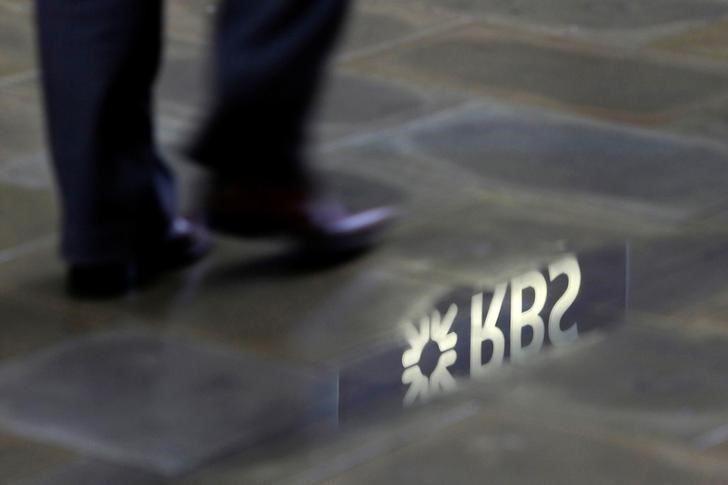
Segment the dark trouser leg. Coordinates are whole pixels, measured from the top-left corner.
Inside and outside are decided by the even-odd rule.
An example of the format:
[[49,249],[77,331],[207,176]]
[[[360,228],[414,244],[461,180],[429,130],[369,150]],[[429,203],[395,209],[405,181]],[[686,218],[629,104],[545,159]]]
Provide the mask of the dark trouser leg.
[[214,172],[244,177],[252,182],[295,183],[307,175],[302,157],[305,125],[327,57],[340,29],[348,4],[347,0],[224,0],[220,6],[216,29],[214,68],[214,100],[210,116],[190,153],[193,158]]
[[161,39],[161,0],[37,0],[37,18],[47,120],[53,162],[60,187],[63,213],[63,254],[70,263],[94,263],[126,260],[134,257],[148,240],[153,240],[167,230],[174,208],[172,178],[159,158],[153,139],[151,89],[158,67]]

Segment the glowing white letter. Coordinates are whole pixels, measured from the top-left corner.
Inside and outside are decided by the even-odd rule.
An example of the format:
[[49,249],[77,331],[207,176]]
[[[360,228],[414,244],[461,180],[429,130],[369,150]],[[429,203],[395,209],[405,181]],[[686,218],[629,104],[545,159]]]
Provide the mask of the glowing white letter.
[[[544,321],[539,315],[546,303],[548,288],[545,278],[539,272],[535,271],[513,279],[511,283],[511,316],[510,351],[511,359],[516,363],[524,361],[541,350],[544,341],[545,329]],[[532,288],[534,292],[534,302],[530,309],[523,311],[523,291],[527,288]],[[531,342],[528,346],[524,347],[522,341],[522,332],[525,327],[531,327],[533,335]]]
[[549,274],[552,282],[561,275],[566,275],[568,279],[567,287],[563,295],[555,304],[552,310],[549,320],[549,336],[550,340],[554,346],[563,346],[572,343],[578,339],[578,332],[577,323],[575,322],[566,330],[561,329],[561,321],[564,314],[569,309],[576,299],[580,290],[581,284],[581,270],[577,259],[573,256],[569,256],[553,264],[549,268]]
[[[506,291],[507,285],[503,284],[497,286],[491,300],[485,322],[483,324],[483,293],[473,295],[471,310],[471,376],[475,378],[484,375],[489,369],[499,367],[503,361],[505,349],[505,339],[503,334],[496,324],[501,311]],[[482,343],[489,340],[493,346],[492,356],[488,363],[482,364]]]

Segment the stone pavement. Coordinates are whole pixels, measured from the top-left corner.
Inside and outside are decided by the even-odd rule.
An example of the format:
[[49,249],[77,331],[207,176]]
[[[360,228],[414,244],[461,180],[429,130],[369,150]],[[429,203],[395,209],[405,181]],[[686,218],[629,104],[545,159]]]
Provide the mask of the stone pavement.
[[[116,302],[82,303],[67,300],[62,291],[62,266],[56,257],[57,217],[42,130],[29,0],[0,0],[0,471],[2,484],[481,483],[658,483],[663,484],[728,483],[728,278],[728,0],[359,0],[314,125],[317,159],[332,188],[354,206],[384,202],[399,203],[408,214],[380,248],[349,264],[316,270],[278,242],[241,242],[220,238],[212,258],[148,290]],[[159,86],[159,138],[184,183],[200,175],[180,159],[178,148],[198,120],[204,100],[204,56],[213,1],[168,0],[167,63]]]

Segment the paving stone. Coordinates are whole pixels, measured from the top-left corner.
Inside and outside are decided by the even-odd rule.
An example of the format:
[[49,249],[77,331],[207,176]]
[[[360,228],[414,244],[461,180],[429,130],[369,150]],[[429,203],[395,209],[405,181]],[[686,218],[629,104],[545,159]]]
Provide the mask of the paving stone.
[[8,484],[26,483],[37,477],[56,469],[75,460],[76,456],[70,452],[57,448],[49,447],[7,434],[0,434],[0,482]]
[[633,286],[631,308],[638,313],[645,313],[677,323],[683,328],[696,330],[702,327],[727,330],[726,321],[727,312],[725,296],[728,292],[728,287],[722,269],[728,257],[728,241],[724,235],[715,234],[711,236],[686,236],[636,244],[633,247]]
[[[392,188],[400,193],[400,197],[393,200],[400,203],[407,216],[402,223],[425,223],[437,219],[437,215],[472,203],[473,192],[484,187],[482,182],[461,166],[432,158],[414,149],[412,144],[402,143],[401,137],[396,137],[400,130],[393,126],[382,134],[369,136],[364,135],[362,140],[351,143],[344,140],[340,146],[330,150],[318,151],[317,166],[324,170],[345,174],[369,181],[374,184]],[[370,188],[365,186],[356,191],[363,194],[369,192]]]
[[696,136],[710,139],[722,144],[728,144],[728,138],[725,136],[728,131],[728,98],[721,100],[716,100],[708,105],[689,110],[664,127],[670,131],[685,135]]
[[314,128],[326,142],[343,136],[379,130],[428,115],[462,102],[458,97],[411,88],[402,84],[367,78],[342,72],[333,76],[323,93]]
[[399,413],[395,416],[376,414],[342,426],[335,433],[306,436],[278,443],[224,459],[181,479],[180,485],[198,485],[212,483],[222,485],[246,483],[263,484],[316,483],[380,456],[385,456],[414,442],[433,439],[447,427],[467,419],[477,413],[477,406],[470,402],[440,401],[425,408],[416,408],[405,414]]
[[611,244],[621,244],[622,238],[641,237],[635,233],[614,227],[595,227],[575,217],[560,217],[547,211],[539,212],[522,212],[492,203],[474,205],[448,214],[436,224],[424,225],[407,231],[391,244],[391,250],[413,270],[411,274],[423,278],[443,278],[445,274],[457,275],[461,282],[497,283],[504,275],[509,276],[521,269],[536,266],[565,251],[583,251]]
[[31,82],[0,89],[0,138],[0,170],[7,164],[19,158],[24,158],[34,154],[43,148],[44,142],[44,130],[39,98],[35,83]]
[[488,107],[472,109],[412,131],[406,136],[430,156],[448,160],[466,167],[474,175],[493,181],[543,191],[554,190],[619,198],[625,201],[637,201],[675,210],[691,211],[720,201],[725,197],[721,174],[726,168],[726,153],[710,145],[702,145],[694,141],[667,138],[648,132],[637,132],[607,125],[592,125],[577,121],[524,112],[506,111]]
[[[438,224],[448,224],[451,218],[468,211],[475,212],[482,206],[486,216],[501,209],[537,213],[544,218],[550,214],[545,208],[556,200],[547,201],[541,194],[529,193],[475,176],[468,167],[443,158],[435,158],[410,141],[410,133],[418,126],[430,126],[427,121],[423,125],[416,121],[414,127],[406,126],[402,129],[395,127],[378,134],[344,142],[333,150],[326,150],[319,154],[318,166],[326,170],[367,180],[375,184],[390,187],[401,195],[389,201],[398,203],[406,215],[399,223],[405,226],[429,227],[434,232]],[[373,189],[364,185],[350,192],[365,194]],[[434,115],[434,119],[451,119],[451,113]],[[469,231],[470,227],[460,228]]]
[[[374,255],[336,267],[319,267],[283,248],[262,247],[255,253],[242,247],[237,250],[238,242],[219,246],[215,255],[193,276],[194,282],[164,307],[163,319],[152,319],[148,324],[165,325],[168,332],[224,343],[238,349],[251,349],[281,358],[309,362],[326,362],[365,350],[368,346],[397,332],[396,324],[412,302],[440,288],[437,283],[400,278],[388,271],[389,261]],[[135,315],[131,318],[148,321],[149,315]]]
[[723,21],[700,26],[683,33],[662,39],[653,43],[648,47],[661,51],[701,58],[713,59],[721,61],[728,60],[728,22]]
[[0,154],[0,181],[28,188],[49,188],[52,184],[52,173],[45,147],[45,133],[39,87],[34,74],[0,87]]
[[[440,8],[413,3],[407,4],[398,4],[381,0],[368,0],[364,2],[355,2],[340,50],[345,55],[354,54],[360,51],[397,41],[407,36],[435,27],[452,19],[456,16]],[[215,2],[203,0],[181,0],[168,5],[168,19],[167,34],[170,39],[189,43],[210,44],[209,35],[213,25],[216,8]]]
[[[446,108],[460,101],[457,96],[436,94],[419,89],[411,89],[400,84],[340,73],[333,75],[325,86],[313,130],[326,141],[353,134],[385,128]],[[193,135],[203,117],[205,102],[210,93],[204,78],[204,61],[200,50],[174,46],[165,65],[159,90],[161,102],[162,127],[165,133],[172,132],[166,138],[178,144],[184,144],[188,136]]]
[[[16,342],[33,346],[82,333],[107,329],[119,315],[141,311],[135,297],[114,301],[79,301],[69,298],[65,289],[65,265],[58,256],[56,236],[36,241],[5,253],[7,259],[0,264],[0,303],[9,320],[6,329],[9,335],[17,329]],[[12,339],[5,343],[7,352],[16,350]],[[21,333],[27,333],[28,339],[22,337]],[[28,322],[35,322],[30,328]]]
[[[517,186],[478,176],[466,166],[440,157],[428,156],[424,150],[412,149],[411,134],[426,130],[430,123],[423,123],[421,128],[388,131],[384,140],[378,138],[324,154],[323,165],[345,173],[360,174],[364,178],[394,185],[403,195],[398,199],[388,199],[398,203],[406,215],[400,222],[395,235],[385,246],[385,250],[396,254],[397,259],[406,263],[411,274],[426,280],[442,280],[445,275],[455,275],[468,281],[479,281],[486,277],[496,277],[502,269],[513,269],[513,265],[528,265],[530,255],[535,259],[569,247],[582,249],[620,240],[660,236],[675,231],[674,222],[660,214],[618,204],[612,206],[602,199],[591,201],[576,194],[568,195],[562,191],[553,197],[525,186]],[[351,192],[370,193],[371,188],[353,186]],[[460,115],[456,113],[443,119],[459,119]]]
[[[204,471],[182,483],[248,483],[318,483],[330,476],[333,483],[368,483],[372,480],[411,483],[481,483],[484,477],[510,483],[581,483],[596,480],[605,483],[651,483],[658,480],[677,483],[723,483],[728,472],[718,452],[704,451],[697,446],[725,417],[725,394],[710,385],[724,370],[723,341],[672,335],[642,327],[627,326],[609,336],[519,368],[512,368],[457,396],[434,403],[435,409],[416,407],[394,417],[386,417],[377,424],[368,424],[365,430],[351,432],[357,444],[348,443],[346,426],[342,436],[331,439],[332,449],[310,442],[294,444],[281,451],[261,451],[260,455],[239,456]],[[436,429],[438,422],[447,422],[449,412],[438,407],[444,402],[459,403],[470,410],[451,422],[451,429]],[[378,425],[387,438],[377,439]],[[411,420],[420,412],[423,419]],[[682,365],[697,360],[696,366]]]
[[382,42],[392,41],[401,37],[403,32],[411,31],[411,27],[405,22],[400,19],[377,13],[360,12],[355,18],[348,32],[344,45],[350,50],[354,50],[372,46]]
[[[0,182],[0,219],[2,223],[0,227],[0,252],[10,250],[27,243],[32,243],[41,238],[46,238],[55,232],[56,225],[53,195],[47,191],[26,189]],[[4,260],[7,256],[0,257]]]
[[509,421],[493,417],[486,412],[453,425],[438,436],[427,440],[413,440],[409,447],[384,455],[365,464],[358,466],[322,483],[348,484],[365,483],[402,484],[481,483],[485,480],[501,483],[551,483],[555,484],[600,483],[623,483],[627,484],[658,483],[684,484],[703,483],[720,483],[725,477],[708,475],[670,463],[669,459],[641,453],[639,446],[625,446],[575,431],[550,428],[547,424],[525,419],[521,422],[518,418]]
[[37,298],[20,299],[17,292],[9,293],[0,291],[0,314],[2,314],[2,338],[0,342],[0,360],[4,361],[10,358],[24,355],[48,346],[94,328],[95,324],[100,323],[104,318],[89,312],[79,312],[61,311]]
[[530,23],[563,26],[575,26],[600,29],[627,29],[641,28],[676,22],[696,20],[712,19],[728,13],[728,6],[719,0],[701,0],[689,3],[679,0],[613,0],[609,2],[594,0],[561,0],[558,5],[548,4],[534,0],[426,0],[426,2],[471,14],[499,15]]
[[603,339],[587,345],[574,347],[564,354],[542,360],[527,368],[515,369],[498,377],[479,390],[477,394],[494,394],[504,397],[498,407],[519,415],[530,416],[533,420],[553,422],[554,426],[572,427],[585,426],[612,435],[649,441],[659,447],[658,443],[671,444],[683,454],[701,455],[706,451],[697,446],[702,436],[724,425],[726,418],[727,381],[726,374],[728,363],[724,350],[726,343],[725,337],[692,334],[684,329],[675,328],[668,331],[664,328],[639,325],[631,316],[626,324]]
[[212,347],[130,332],[74,340],[4,366],[0,372],[0,423],[15,432],[123,463],[134,464],[163,473],[179,473],[226,452],[329,419],[335,415],[335,384],[328,375],[266,361],[249,354],[234,354]]
[[414,35],[442,25],[455,19],[456,16],[437,5],[425,5],[415,2],[394,2],[383,0],[368,0],[361,2],[355,2],[352,14],[340,50],[345,55],[355,55],[363,51],[392,44]]
[[0,84],[4,77],[22,73],[35,68],[31,12],[31,5],[27,2],[2,2],[0,6],[0,45],[2,49],[0,56]]
[[86,459],[87,460],[78,460],[67,465],[59,467],[44,476],[23,483],[23,485],[70,485],[82,483],[112,485],[163,485],[169,482],[162,476],[138,469]]
[[549,46],[530,44],[519,39],[499,36],[485,29],[461,29],[456,33],[413,45],[362,63],[362,69],[375,69],[382,73],[429,84],[445,85],[455,89],[484,94],[501,95],[555,105],[591,114],[619,119],[650,121],[658,118],[674,108],[725,93],[728,78],[723,75],[661,64],[648,59],[624,55],[602,54],[577,49],[572,46],[554,44]]

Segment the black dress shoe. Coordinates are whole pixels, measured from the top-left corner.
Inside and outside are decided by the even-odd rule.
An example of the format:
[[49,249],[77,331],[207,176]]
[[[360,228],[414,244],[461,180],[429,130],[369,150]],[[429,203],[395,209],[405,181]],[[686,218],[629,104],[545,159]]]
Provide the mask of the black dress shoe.
[[282,236],[294,238],[308,251],[322,253],[345,253],[356,252],[370,247],[397,216],[397,211],[391,207],[378,207],[350,213],[336,200],[309,189],[298,187],[251,187],[231,181],[216,181],[209,188],[205,203],[205,216],[208,227],[214,231],[238,237],[259,237]]
[[103,299],[117,297],[148,284],[162,273],[185,267],[203,258],[211,249],[211,240],[204,227],[181,217],[175,219],[166,238],[152,243],[141,251],[135,259],[130,261],[93,264],[76,264],[69,267],[67,278],[67,286],[70,296],[82,299]]

